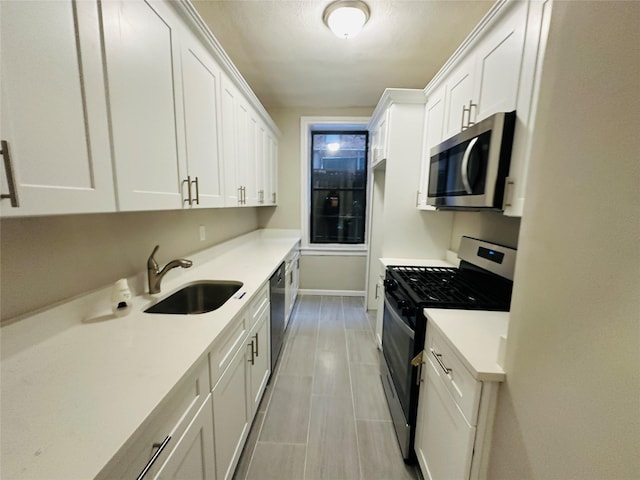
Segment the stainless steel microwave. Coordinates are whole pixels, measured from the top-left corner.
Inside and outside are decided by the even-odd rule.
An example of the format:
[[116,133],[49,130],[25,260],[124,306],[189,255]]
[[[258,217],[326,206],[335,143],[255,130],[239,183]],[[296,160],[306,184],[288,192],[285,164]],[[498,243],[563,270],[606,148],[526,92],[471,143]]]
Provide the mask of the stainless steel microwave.
[[497,113],[470,127],[433,148],[430,153],[429,181],[427,199],[427,203],[441,209],[472,210],[479,209],[502,210],[505,181],[508,174],[514,133],[516,115],[514,111]]

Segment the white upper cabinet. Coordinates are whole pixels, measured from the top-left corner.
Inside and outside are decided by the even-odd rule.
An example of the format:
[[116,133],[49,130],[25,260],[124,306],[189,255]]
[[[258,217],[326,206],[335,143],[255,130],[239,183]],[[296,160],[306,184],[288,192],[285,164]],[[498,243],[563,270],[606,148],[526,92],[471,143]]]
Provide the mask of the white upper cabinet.
[[446,109],[444,134],[442,140],[450,137],[460,132],[469,123],[469,104],[472,103],[472,98],[474,90],[474,86],[475,56],[464,58],[459,65],[448,77],[446,85]]
[[220,101],[219,96],[221,73],[217,64],[192,32],[187,32],[182,47],[182,74],[185,142],[188,171],[187,181],[191,183],[191,189],[185,197],[188,205],[206,207],[223,207],[225,202],[223,166],[220,159],[219,146]]
[[186,178],[186,166],[183,158],[179,159],[178,121],[174,93],[178,91],[174,81],[180,78],[178,69],[180,50],[176,42],[179,37],[177,17],[166,4],[158,2],[151,3],[139,1],[114,0],[102,2],[107,73],[110,101],[114,155],[120,210],[178,209],[183,205],[182,180]]
[[418,199],[418,207],[427,210],[433,210],[434,207],[426,204],[429,175],[430,153],[432,148],[442,141],[443,137],[445,108],[445,96],[446,90],[444,85],[432,92],[425,106],[425,128],[423,136],[423,148]]
[[504,214],[512,216],[521,216],[525,197],[524,188],[529,159],[529,147],[533,129],[541,64],[545,48],[551,5],[551,0],[513,1],[498,1],[465,42],[425,89],[427,97],[425,134],[423,140],[422,172],[419,182],[419,208],[427,209],[428,173],[431,148],[468,127],[498,112],[516,111],[517,119],[510,170],[505,191]]
[[388,133],[389,113],[387,110],[370,129],[371,133],[371,167],[375,167],[380,162],[387,159],[388,153]]
[[497,22],[491,29],[487,36],[482,39],[476,48],[476,76],[472,100],[478,106],[471,110],[472,121],[479,121],[499,112],[507,112],[516,109],[517,96],[523,53],[524,38],[527,18],[527,2],[515,2],[507,19]]
[[240,205],[242,200],[240,178],[242,173],[239,165],[238,158],[240,157],[238,137],[240,133],[239,130],[239,119],[238,104],[240,94],[227,76],[223,74],[221,89],[221,108],[223,121],[221,126],[222,138],[222,155],[225,174],[224,178],[225,192],[225,206],[230,207]]
[[19,206],[12,206],[11,199],[3,198],[0,203],[2,216],[39,215],[115,211],[115,204],[111,162],[97,5],[91,2],[55,1],[35,1],[23,2],[0,2],[0,51],[2,79],[1,139],[7,143],[2,149],[4,158],[11,161],[13,176],[1,165],[1,194],[9,194],[9,175],[14,182]]

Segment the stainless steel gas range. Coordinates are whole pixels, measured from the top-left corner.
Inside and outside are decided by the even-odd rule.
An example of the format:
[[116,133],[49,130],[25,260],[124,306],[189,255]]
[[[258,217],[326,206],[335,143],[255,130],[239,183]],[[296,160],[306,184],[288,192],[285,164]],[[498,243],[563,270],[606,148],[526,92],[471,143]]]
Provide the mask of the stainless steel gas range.
[[516,250],[466,236],[462,238],[458,256],[461,261],[459,268],[437,267],[387,266],[384,284],[385,295],[384,304],[381,361],[381,379],[402,453],[407,464],[416,460],[413,448],[421,363],[417,359],[423,350],[427,323],[423,313],[423,308],[438,308],[472,310],[508,311],[510,306]]

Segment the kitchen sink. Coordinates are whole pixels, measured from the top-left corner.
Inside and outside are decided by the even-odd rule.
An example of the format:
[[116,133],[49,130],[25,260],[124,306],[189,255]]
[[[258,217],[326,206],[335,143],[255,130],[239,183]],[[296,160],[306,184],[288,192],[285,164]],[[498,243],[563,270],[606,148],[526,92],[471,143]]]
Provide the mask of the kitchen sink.
[[203,281],[190,284],[177,291],[155,304],[145,310],[145,313],[168,314],[199,314],[213,311],[219,308],[233,295],[243,286],[243,282],[233,281]]

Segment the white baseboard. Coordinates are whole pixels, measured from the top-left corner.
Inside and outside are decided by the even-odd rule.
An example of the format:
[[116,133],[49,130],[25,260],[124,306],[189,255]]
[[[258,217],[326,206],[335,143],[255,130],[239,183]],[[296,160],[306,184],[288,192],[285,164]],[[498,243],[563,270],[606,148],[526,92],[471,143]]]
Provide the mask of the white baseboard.
[[329,290],[307,289],[299,289],[297,294],[304,295],[313,295],[336,296],[343,296],[364,297],[366,293],[365,291],[341,290]]

